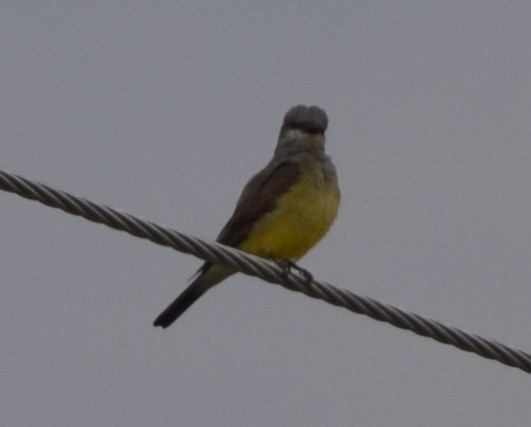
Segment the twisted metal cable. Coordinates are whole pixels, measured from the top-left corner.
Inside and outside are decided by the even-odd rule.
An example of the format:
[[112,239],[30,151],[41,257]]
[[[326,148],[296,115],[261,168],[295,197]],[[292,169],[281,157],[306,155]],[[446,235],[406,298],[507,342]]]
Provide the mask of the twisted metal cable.
[[51,188],[45,185],[0,170],[0,189],[4,190],[84,218],[156,243],[173,248],[179,251],[197,256],[208,261],[226,265],[244,273],[255,276],[274,284],[279,284],[286,288],[352,311],[415,333],[481,356],[531,373],[531,355],[523,351],[463,331],[400,309],[367,297],[357,295],[347,290],[337,288],[327,283],[314,280],[310,282],[298,272],[293,271],[287,272],[277,264],[217,243],[209,243],[202,240],[133,216]]

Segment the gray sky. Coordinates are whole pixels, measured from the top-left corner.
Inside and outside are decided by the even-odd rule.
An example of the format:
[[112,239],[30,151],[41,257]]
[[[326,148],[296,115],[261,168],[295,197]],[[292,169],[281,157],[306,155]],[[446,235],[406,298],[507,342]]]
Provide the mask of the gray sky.
[[[525,350],[531,351],[531,24],[531,2],[445,1],[241,2],[91,2],[29,1],[3,3],[0,19],[0,167],[200,237],[213,239],[228,218],[246,180],[270,159],[284,112],[297,103],[318,104],[329,114],[328,149],[338,168],[343,198],[339,217],[329,236],[301,262],[317,278]],[[0,424],[7,426],[282,426],[518,426],[529,425],[531,377],[521,372],[243,275],[232,278],[210,292],[167,331],[152,328],[152,320],[184,287],[201,261],[6,193],[0,193]]]

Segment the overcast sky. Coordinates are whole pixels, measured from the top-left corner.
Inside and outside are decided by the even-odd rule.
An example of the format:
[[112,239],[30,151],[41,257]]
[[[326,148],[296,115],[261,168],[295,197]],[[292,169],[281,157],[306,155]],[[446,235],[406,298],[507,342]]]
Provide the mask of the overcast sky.
[[[531,3],[520,1],[311,1],[233,2],[113,1],[49,1],[3,1],[0,18],[0,168],[206,239],[214,239],[230,215],[245,182],[270,160],[284,113],[294,104],[314,104],[326,109],[330,119],[327,148],[338,168],[343,200],[338,219],[328,237],[300,262],[316,278],[531,352]],[[168,330],[153,329],[152,320],[183,288],[201,260],[147,242],[1,191],[0,202],[0,426],[369,426],[526,426],[531,418],[531,377],[525,373],[241,274],[210,291]]]

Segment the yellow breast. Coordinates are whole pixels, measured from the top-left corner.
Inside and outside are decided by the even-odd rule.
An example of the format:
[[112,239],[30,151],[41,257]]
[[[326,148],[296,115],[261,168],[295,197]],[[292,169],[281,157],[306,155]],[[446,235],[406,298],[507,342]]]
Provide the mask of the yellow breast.
[[259,220],[239,247],[242,250],[262,257],[295,261],[301,257],[324,237],[336,217],[340,200],[340,195],[335,175],[331,177],[325,176],[320,165],[312,164],[302,169],[299,179],[290,189],[278,198],[276,208]]

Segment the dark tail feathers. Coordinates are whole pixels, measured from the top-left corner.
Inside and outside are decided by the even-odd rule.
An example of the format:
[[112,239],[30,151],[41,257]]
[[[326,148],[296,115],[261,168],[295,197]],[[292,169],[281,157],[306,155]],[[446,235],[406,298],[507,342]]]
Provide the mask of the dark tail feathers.
[[181,315],[196,301],[209,289],[195,282],[190,285],[156,318],[153,324],[155,327],[159,326],[166,329],[169,326]]

